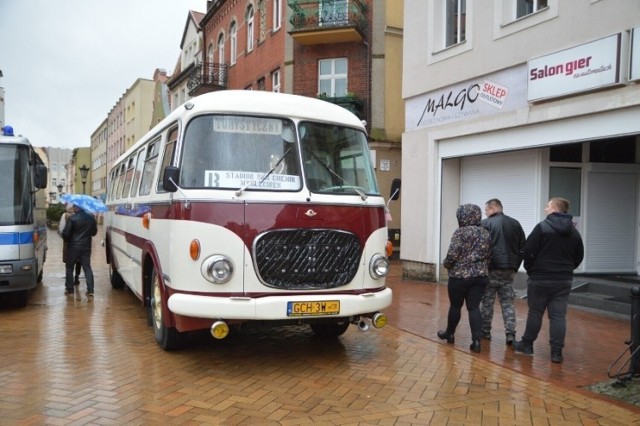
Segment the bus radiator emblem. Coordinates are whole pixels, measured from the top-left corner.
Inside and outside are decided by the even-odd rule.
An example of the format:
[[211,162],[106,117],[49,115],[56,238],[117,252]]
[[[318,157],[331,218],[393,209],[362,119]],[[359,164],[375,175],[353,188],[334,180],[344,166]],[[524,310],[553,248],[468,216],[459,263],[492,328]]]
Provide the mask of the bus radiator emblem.
[[317,214],[314,210],[310,209],[308,209],[305,213],[305,215],[309,217],[313,217],[317,215]]

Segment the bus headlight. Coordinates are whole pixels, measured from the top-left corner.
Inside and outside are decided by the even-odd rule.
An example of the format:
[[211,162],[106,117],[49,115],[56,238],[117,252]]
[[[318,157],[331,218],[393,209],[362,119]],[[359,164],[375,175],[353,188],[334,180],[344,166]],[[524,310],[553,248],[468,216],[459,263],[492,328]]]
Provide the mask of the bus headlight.
[[231,278],[233,274],[233,264],[227,257],[220,255],[214,255],[204,260],[201,266],[201,272],[205,279],[216,284],[222,284],[228,282]]
[[376,254],[371,258],[369,268],[370,276],[374,279],[378,279],[387,276],[389,269],[389,261],[384,255],[380,254]]

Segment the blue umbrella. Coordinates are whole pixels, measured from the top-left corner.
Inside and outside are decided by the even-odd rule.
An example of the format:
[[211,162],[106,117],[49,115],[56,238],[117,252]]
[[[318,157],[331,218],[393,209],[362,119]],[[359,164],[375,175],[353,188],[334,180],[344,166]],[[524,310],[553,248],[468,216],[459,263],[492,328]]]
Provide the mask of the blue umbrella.
[[61,202],[72,204],[87,212],[92,213],[106,212],[108,209],[103,202],[99,199],[88,195],[82,194],[64,194],[60,196]]

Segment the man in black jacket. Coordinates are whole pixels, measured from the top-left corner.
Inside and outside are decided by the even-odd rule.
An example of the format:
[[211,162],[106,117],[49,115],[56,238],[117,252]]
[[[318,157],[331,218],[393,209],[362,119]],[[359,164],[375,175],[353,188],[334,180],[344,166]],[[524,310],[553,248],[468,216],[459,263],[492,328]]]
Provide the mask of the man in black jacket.
[[485,288],[481,305],[482,321],[482,338],[491,339],[491,332],[495,300],[497,295],[500,302],[506,337],[506,344],[511,345],[515,342],[516,322],[514,303],[515,294],[513,288],[514,276],[521,264],[526,240],[521,224],[515,219],[503,214],[503,206],[500,200],[494,198],[485,203],[485,213],[487,218],[482,221],[482,225],[491,233],[491,257],[489,265],[489,283]]
[[74,209],[75,213],[69,217],[62,234],[64,240],[67,244],[67,260],[66,266],[65,295],[74,294],[73,267],[76,261],[79,261],[84,272],[87,286],[87,296],[89,300],[93,300],[94,288],[94,279],[90,261],[91,255],[92,237],[97,234],[97,225],[94,216],[74,205]]
[[573,223],[573,218],[569,213],[569,200],[557,197],[551,199],[545,209],[547,218],[534,227],[526,242],[524,257],[524,266],[529,276],[527,292],[529,310],[525,330],[521,341],[514,343],[514,351],[533,356],[533,343],[537,338],[542,325],[542,321],[545,310],[548,310],[551,353],[551,361],[560,364],[563,360],[562,350],[566,333],[566,314],[573,278],[573,272],[582,262],[584,254],[584,246],[580,235]]

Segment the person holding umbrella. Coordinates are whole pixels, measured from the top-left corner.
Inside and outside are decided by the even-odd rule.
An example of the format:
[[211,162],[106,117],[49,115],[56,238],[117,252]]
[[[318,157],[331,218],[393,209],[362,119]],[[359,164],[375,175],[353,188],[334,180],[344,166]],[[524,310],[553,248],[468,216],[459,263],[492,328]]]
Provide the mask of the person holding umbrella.
[[90,261],[91,255],[92,239],[97,233],[97,224],[94,216],[83,209],[72,201],[68,200],[69,203],[73,204],[74,214],[69,217],[62,233],[64,241],[67,243],[67,256],[68,260],[66,265],[65,295],[69,295],[74,293],[73,269],[75,261],[79,261],[84,272],[87,288],[87,297],[89,301],[93,300],[94,292],[94,278]]

